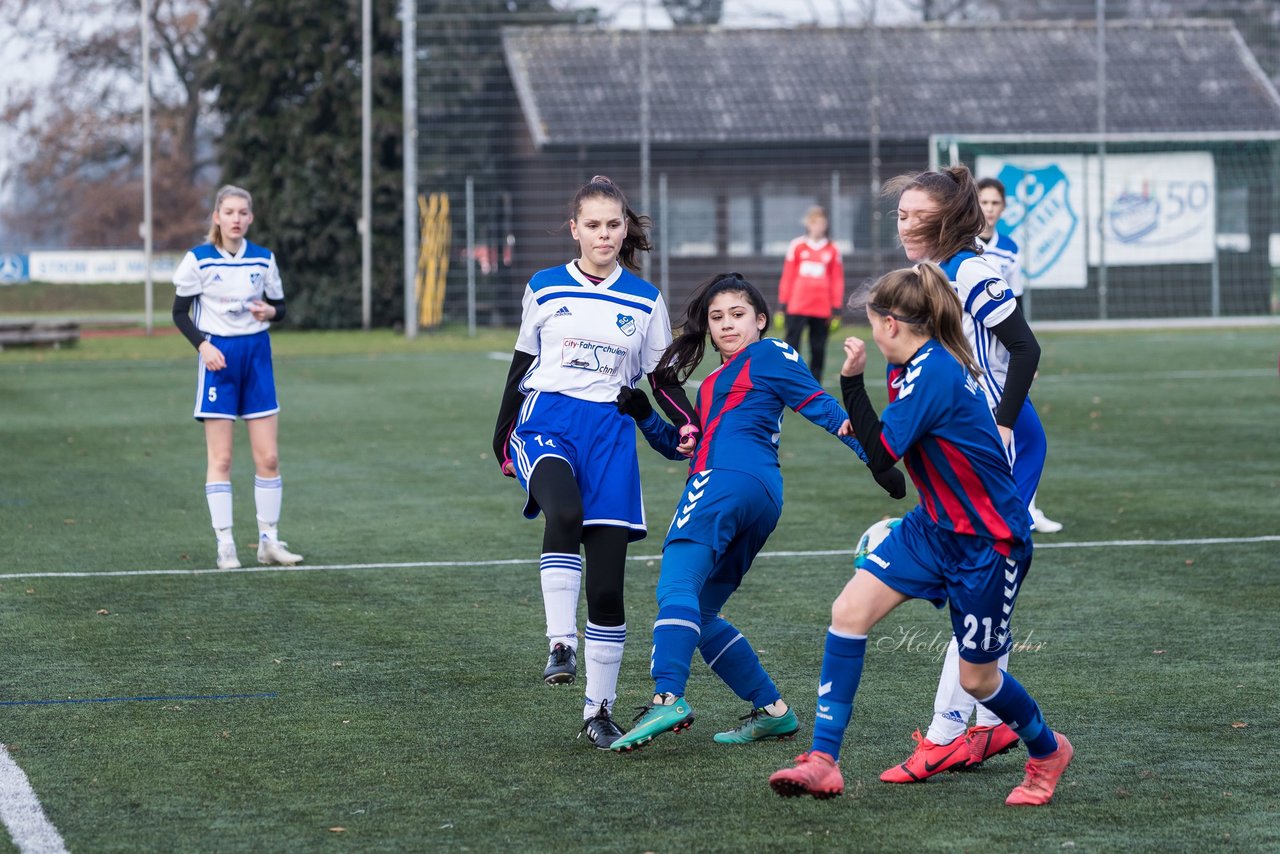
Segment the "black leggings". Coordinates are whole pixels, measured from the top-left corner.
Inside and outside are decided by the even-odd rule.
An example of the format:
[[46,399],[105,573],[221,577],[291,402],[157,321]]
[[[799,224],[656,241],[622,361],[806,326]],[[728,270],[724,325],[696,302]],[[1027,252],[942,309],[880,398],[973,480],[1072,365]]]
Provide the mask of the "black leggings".
[[585,580],[588,621],[601,626],[619,626],[625,623],[623,596],[626,556],[631,530],[618,526],[583,526],[583,510],[581,494],[569,463],[557,458],[545,458],[538,463],[529,482],[529,493],[541,509],[545,519],[545,525],[542,549],[544,553],[578,554],[581,548],[585,553]]
[[824,364],[831,319],[787,314],[785,324],[785,341],[799,352],[803,331],[807,328],[809,332],[811,353],[808,364],[814,378],[820,382]]

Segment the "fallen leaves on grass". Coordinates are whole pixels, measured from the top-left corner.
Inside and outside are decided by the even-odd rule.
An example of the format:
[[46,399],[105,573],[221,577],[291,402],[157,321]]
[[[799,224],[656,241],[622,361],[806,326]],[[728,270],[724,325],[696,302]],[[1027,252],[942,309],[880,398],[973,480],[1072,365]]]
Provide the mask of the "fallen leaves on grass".
[[342,833],[346,832],[346,828],[341,826],[334,826],[327,829],[332,833]]
[[1239,721],[1230,723],[1233,729],[1241,729],[1246,728],[1249,726],[1246,722]]
[[105,608],[101,608],[96,611],[96,615],[103,616],[110,615],[110,611]]

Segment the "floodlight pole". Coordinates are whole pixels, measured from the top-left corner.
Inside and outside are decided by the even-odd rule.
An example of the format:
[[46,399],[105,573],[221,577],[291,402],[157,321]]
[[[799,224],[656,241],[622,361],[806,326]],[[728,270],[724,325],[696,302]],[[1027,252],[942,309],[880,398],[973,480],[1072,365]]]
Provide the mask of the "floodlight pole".
[[153,244],[152,177],[150,68],[150,0],[141,0],[140,13],[142,85],[143,105],[142,115],[143,133],[143,222],[141,228],[144,246],[145,306],[145,331],[148,336],[154,332],[154,302],[152,266]]
[[360,223],[361,247],[362,329],[367,330],[371,329],[371,301],[372,255],[371,245],[372,225],[371,151],[372,147],[371,117],[372,97],[372,23],[371,0],[362,0],[362,108],[361,112],[362,186],[361,215]]
[[1108,313],[1108,280],[1106,258],[1106,212],[1105,208],[1107,195],[1105,183],[1106,167],[1107,100],[1106,95],[1107,80],[1106,31],[1106,0],[1096,0],[1097,74],[1096,84],[1098,93],[1097,111],[1098,139],[1097,149],[1099,198],[1094,202],[1098,205],[1097,224],[1099,266],[1098,271],[1098,303],[1099,319],[1106,320]]
[[[650,140],[650,61],[648,11],[648,0],[640,0],[641,25],[640,34],[640,103],[639,107],[640,209],[642,215],[650,216],[650,173],[651,163]],[[649,253],[642,253],[642,275],[645,280],[650,280],[650,262]]]
[[416,170],[417,160],[416,139],[417,135],[416,44],[416,0],[404,0],[402,7],[402,129],[403,201],[404,327],[406,338],[415,339],[418,332],[418,311],[416,295],[416,274],[418,250],[418,228],[419,216],[417,204]]

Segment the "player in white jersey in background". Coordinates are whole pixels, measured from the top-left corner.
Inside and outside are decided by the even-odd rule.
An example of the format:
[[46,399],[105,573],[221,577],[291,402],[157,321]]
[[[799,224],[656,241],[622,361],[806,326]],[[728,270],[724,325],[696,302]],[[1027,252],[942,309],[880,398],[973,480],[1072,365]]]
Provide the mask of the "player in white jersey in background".
[[[985,393],[1009,460],[1020,497],[1028,507],[1041,475],[1047,450],[1045,433],[1028,395],[1039,360],[1040,348],[997,265],[987,258],[975,241],[986,223],[972,176],[966,165],[959,165],[940,170],[898,176],[885,183],[885,194],[897,196],[898,234],[905,254],[912,262],[933,261],[945,272],[959,300],[964,332],[982,374],[977,378]],[[926,735],[913,734],[918,746],[905,762],[885,770],[879,779],[891,783],[915,783],[943,771],[977,766],[991,757],[1014,748],[1019,736],[993,712],[980,704],[961,687],[959,650],[955,636],[951,637],[936,693],[933,719]],[[1008,670],[1008,652],[999,658],[999,670]],[[967,727],[976,707],[976,726]]]
[[[1010,287],[1018,305],[1022,309],[1025,276],[1021,268],[1018,244],[1009,236],[998,231],[997,225],[1006,207],[1006,191],[1002,182],[995,178],[988,177],[977,180],[978,198],[986,223],[986,228],[978,237],[978,243],[983,249],[983,257],[994,264]],[[1057,533],[1063,529],[1062,523],[1049,519],[1037,506],[1033,495],[1029,507],[1036,532]]]
[[275,390],[268,324],[285,318],[285,303],[279,272],[272,251],[244,239],[253,218],[251,195],[245,190],[228,184],[217,192],[207,241],[187,252],[173,275],[176,293],[172,311],[174,322],[198,351],[198,377],[194,417],[204,424],[207,452],[206,497],[217,540],[217,566],[221,569],[240,568],[232,527],[231,475],[234,420],[245,420],[255,467],[255,505],[259,531],[257,557],[261,564],[296,564],[303,559],[278,538],[277,528],[282,502],[282,483],[278,465],[277,416],[279,409]]
[[633,213],[620,189],[605,176],[595,176],[575,194],[568,224],[580,256],[569,263],[535,273],[524,291],[521,325],[495,429],[494,451],[504,475],[516,477],[529,493],[523,514],[532,520],[541,512],[545,519],[540,575],[550,654],[541,678],[549,685],[573,683],[577,673],[577,609],[584,568],[580,550],[585,550],[587,614],[585,698],[582,731],[594,747],[606,749],[623,734],[611,716],[626,633],[623,588],[627,544],[646,535],[633,420],[619,411],[621,390],[648,376],[656,399],[682,434],[681,453],[691,454],[698,426],[694,410],[673,372],[655,373],[662,354],[672,339],[667,309],[658,288],[634,275],[639,251],[649,251],[648,218]]

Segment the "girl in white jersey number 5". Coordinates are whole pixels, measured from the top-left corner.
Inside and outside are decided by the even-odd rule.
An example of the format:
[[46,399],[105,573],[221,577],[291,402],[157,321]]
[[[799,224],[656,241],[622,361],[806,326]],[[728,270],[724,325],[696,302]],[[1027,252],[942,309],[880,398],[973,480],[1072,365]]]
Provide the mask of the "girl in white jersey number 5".
[[174,322],[199,353],[194,417],[204,424],[207,452],[206,497],[217,539],[217,566],[221,569],[240,568],[232,528],[231,472],[234,422],[238,418],[245,420],[255,467],[255,503],[259,532],[257,559],[264,564],[297,564],[303,557],[290,551],[277,535],[282,493],[277,444],[277,401],[274,382],[268,324],[285,318],[285,304],[280,276],[272,251],[244,239],[253,218],[251,195],[245,189],[228,185],[217,191],[208,241],[188,251],[173,275],[176,293],[173,309]]

